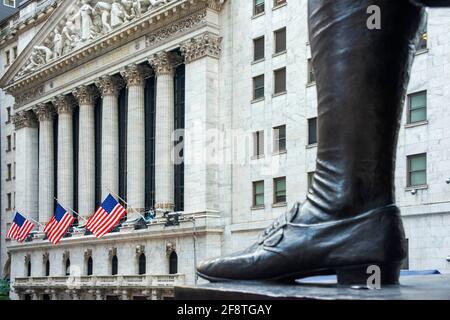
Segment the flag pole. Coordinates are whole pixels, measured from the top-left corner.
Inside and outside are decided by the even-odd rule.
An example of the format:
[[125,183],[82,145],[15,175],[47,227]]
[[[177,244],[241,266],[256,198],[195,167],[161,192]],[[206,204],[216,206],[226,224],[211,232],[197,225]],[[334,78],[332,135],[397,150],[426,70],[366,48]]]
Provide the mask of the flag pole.
[[109,187],[105,188],[114,196],[118,198],[120,200],[127,205],[127,209],[129,206],[129,208],[140,216],[145,221],[146,219],[142,214],[132,207],[128,205],[128,203],[118,195],[113,192]]
[[[70,211],[76,215],[84,221],[86,222],[89,220],[87,220],[81,216],[75,211],[69,207],[67,206],[64,207],[70,210],[68,211]],[[57,202],[61,203],[55,196],[54,198]]]

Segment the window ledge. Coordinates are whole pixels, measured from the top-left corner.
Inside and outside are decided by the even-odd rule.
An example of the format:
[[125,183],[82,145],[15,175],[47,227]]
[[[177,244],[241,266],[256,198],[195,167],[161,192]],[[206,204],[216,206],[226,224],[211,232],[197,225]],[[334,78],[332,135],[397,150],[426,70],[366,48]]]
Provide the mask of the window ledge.
[[287,154],[287,150],[282,150],[284,151],[276,151],[271,154],[274,156],[275,156]]
[[287,91],[285,91],[281,92],[272,94],[272,98],[274,98],[288,94],[287,93]]
[[315,148],[318,146],[318,143],[313,143],[315,144],[310,144],[306,145],[306,149],[310,149]]
[[279,203],[274,203],[272,206],[272,208],[286,207],[287,206],[287,202],[281,202]]
[[284,3],[279,5],[274,6],[272,9],[274,11],[283,7],[287,6],[287,2]]
[[253,206],[252,205],[251,210],[255,211],[257,210],[261,210],[265,209],[265,205],[259,205],[257,206]]
[[424,120],[426,121],[421,121],[413,123],[409,123],[405,124],[405,128],[412,128],[420,126],[428,125],[428,120]]
[[253,99],[251,102],[252,104],[260,102],[265,100],[265,97],[260,97],[262,98]]
[[264,158],[266,156],[263,154],[261,155],[253,155],[251,158],[251,160],[259,160]]
[[429,49],[427,48],[425,49],[421,49],[417,51],[416,52],[415,54],[416,56],[428,53],[429,51]]
[[251,19],[256,19],[260,17],[265,15],[265,11],[262,12],[257,14],[253,14]]
[[414,190],[425,190],[429,188],[428,184],[425,185],[411,186],[405,188],[405,192],[410,192]]
[[307,88],[311,87],[316,86],[316,81],[311,82],[307,83],[306,88]]
[[273,58],[284,55],[287,53],[287,50],[283,50],[283,51],[275,53],[272,55]]
[[265,58],[263,58],[261,59],[255,60],[250,64],[254,65],[265,61]]

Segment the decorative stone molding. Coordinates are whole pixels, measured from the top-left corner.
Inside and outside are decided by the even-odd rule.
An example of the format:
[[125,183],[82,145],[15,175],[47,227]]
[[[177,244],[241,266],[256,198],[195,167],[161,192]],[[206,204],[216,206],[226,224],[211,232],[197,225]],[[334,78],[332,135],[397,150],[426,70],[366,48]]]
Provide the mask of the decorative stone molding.
[[111,247],[113,248],[109,248],[108,253],[108,255],[110,259],[114,256],[117,255],[117,248],[115,247]]
[[190,30],[196,26],[201,24],[206,23],[206,10],[203,10],[181,20],[177,21],[166,27],[164,27],[146,36],[146,47],[152,47],[178,35]]
[[208,7],[219,12],[220,12],[223,6],[226,1],[227,0],[206,0],[207,2]]
[[173,242],[167,242],[166,245],[166,256],[170,256],[172,252],[176,252],[176,244]]
[[58,114],[71,113],[72,113],[75,106],[75,100],[70,96],[64,95],[60,95],[53,98],[52,103],[54,106]]
[[126,67],[120,71],[121,74],[127,83],[127,87],[134,86],[143,86],[145,82],[145,79],[149,77],[151,74],[151,69],[145,66],[136,64],[133,64]]
[[210,33],[206,33],[201,36],[192,39],[182,44],[180,50],[185,58],[187,64],[204,57],[207,56],[219,59],[221,52],[221,44],[222,38],[217,36]]
[[62,257],[63,263],[64,263],[68,260],[66,259],[70,259],[70,252],[66,250],[65,252],[64,250]]
[[55,110],[53,106],[54,105],[43,103],[36,105],[34,109],[33,110],[37,117],[40,123],[42,121],[52,120],[55,115]]
[[42,85],[29,90],[28,90],[24,92],[23,91],[13,92],[7,91],[7,93],[13,95],[15,99],[15,108],[19,108],[27,103],[36,99],[44,94],[44,86]]
[[174,208],[174,204],[169,202],[160,202],[155,204],[155,209],[159,210],[168,211],[172,211]]
[[98,97],[98,92],[95,87],[83,85],[73,90],[72,93],[76,100],[77,100],[79,105],[94,105],[95,101]]
[[18,130],[24,128],[34,128],[38,126],[37,120],[35,114],[31,111],[18,111],[12,118],[13,124],[15,125],[15,129]]
[[24,256],[24,260],[25,264],[28,264],[31,260],[31,254],[27,254]]
[[48,259],[49,261],[49,254],[50,253],[47,252],[43,253],[42,257],[43,261],[44,264],[47,263]]
[[92,254],[92,249],[85,249],[84,252],[84,257],[86,260],[89,259],[90,256],[91,258]]
[[169,52],[161,52],[163,53],[156,54],[152,57],[147,60],[153,68],[154,71],[157,76],[167,74],[174,74],[174,69],[177,65],[181,63],[182,61],[181,57],[173,53]]
[[141,254],[145,254],[145,246],[143,245],[140,245],[136,246],[136,255],[138,258]]
[[96,80],[95,83],[102,97],[109,96],[118,96],[118,95],[120,91],[125,85],[124,81],[119,77],[117,76],[111,76],[107,75],[109,76],[104,76]]

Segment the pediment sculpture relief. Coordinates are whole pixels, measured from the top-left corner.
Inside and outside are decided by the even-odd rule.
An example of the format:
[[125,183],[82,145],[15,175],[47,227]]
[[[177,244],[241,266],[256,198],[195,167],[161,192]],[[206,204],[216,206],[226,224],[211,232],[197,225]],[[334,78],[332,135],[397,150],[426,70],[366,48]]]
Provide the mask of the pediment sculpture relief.
[[145,14],[160,6],[179,0],[104,0],[100,1],[90,0],[77,0],[56,27],[45,39],[40,45],[34,46],[30,57],[25,65],[17,74],[15,79],[20,78],[55,60],[96,39],[112,31],[116,28]]

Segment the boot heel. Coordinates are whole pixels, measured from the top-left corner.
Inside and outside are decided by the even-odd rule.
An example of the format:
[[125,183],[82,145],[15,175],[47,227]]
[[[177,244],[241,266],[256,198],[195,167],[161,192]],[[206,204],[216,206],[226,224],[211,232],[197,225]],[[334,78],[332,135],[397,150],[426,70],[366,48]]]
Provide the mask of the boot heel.
[[338,285],[376,285],[376,280],[377,278],[376,273],[379,267],[380,274],[379,277],[380,281],[380,285],[395,285],[399,284],[399,280],[401,263],[391,263],[379,265],[372,264],[344,267],[336,270]]

